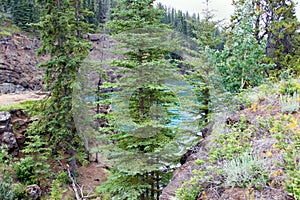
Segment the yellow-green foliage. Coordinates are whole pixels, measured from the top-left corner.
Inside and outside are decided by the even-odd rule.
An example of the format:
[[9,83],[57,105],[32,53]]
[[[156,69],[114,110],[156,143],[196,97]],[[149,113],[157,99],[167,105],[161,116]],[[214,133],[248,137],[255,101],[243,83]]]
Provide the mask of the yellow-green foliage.
[[29,100],[27,101],[22,102],[15,104],[10,104],[2,106],[0,106],[0,111],[5,111],[7,112],[11,110],[17,109],[21,109],[27,112],[32,116],[36,115],[39,111],[38,112],[39,104],[40,100]]
[[225,159],[233,159],[236,155],[247,151],[251,149],[250,145],[250,141],[252,133],[255,131],[253,126],[248,126],[247,124],[247,120],[245,116],[241,116],[240,121],[239,123],[230,125],[227,127],[230,128],[230,132],[226,134],[222,134],[216,135],[214,139],[214,144],[216,145],[211,146],[210,153],[210,159],[213,163],[214,162],[220,159],[222,160]]
[[300,80],[296,79],[288,79],[290,80],[282,81],[280,84],[280,86],[279,93],[283,95],[289,95],[291,96],[295,94],[293,93],[298,93],[299,95],[300,91]]
[[0,12],[0,37],[1,35],[4,36],[11,36],[13,33],[20,32],[20,30],[17,26],[13,25],[12,21],[11,20],[7,14],[4,14]]
[[[181,188],[179,188],[176,192],[176,196],[181,200],[194,200],[198,194],[201,190],[201,185],[199,180],[207,179],[208,181],[209,177],[207,174],[208,173],[204,171],[200,168],[199,170],[194,170],[193,172],[194,176],[188,181],[184,182]],[[200,167],[205,164],[205,161],[201,160],[195,160],[196,164],[200,165]]]
[[300,131],[298,125],[298,120],[299,116],[295,116],[290,114],[288,115],[279,115],[278,119],[273,119],[273,123],[271,127],[270,131],[273,135],[278,141],[274,146],[284,152],[284,158],[285,162],[283,164],[287,178],[285,181],[286,189],[289,194],[293,196],[296,200],[300,200],[300,162],[299,158],[300,146]]
[[62,188],[60,181],[57,179],[53,180],[52,183],[51,196],[48,198],[51,200],[61,200],[63,195],[63,193],[67,191],[66,188],[64,191]]

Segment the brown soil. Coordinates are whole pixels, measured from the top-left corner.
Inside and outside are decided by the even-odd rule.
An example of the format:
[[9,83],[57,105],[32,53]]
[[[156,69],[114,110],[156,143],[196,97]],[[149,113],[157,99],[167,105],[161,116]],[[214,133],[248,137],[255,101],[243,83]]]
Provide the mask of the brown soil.
[[30,92],[19,93],[5,94],[0,94],[0,106],[2,106],[14,104],[22,102],[29,100],[38,100],[43,99],[46,95],[45,93],[41,92],[34,92],[30,91]]
[[104,168],[103,170],[103,165],[100,165],[94,162],[91,162],[88,166],[82,167],[81,166],[78,170],[79,173],[78,182],[81,187],[83,187],[85,192],[93,192],[96,187],[107,180],[107,173]]
[[[94,162],[91,162],[91,163],[84,167],[79,167],[78,172],[79,176],[75,179],[78,185],[78,191],[80,195],[83,194],[84,198],[84,199],[88,199],[99,200],[100,198],[95,193],[95,189],[107,180],[107,173],[104,168],[103,170],[103,165],[100,165]],[[62,200],[75,199],[74,191],[73,190],[71,186],[68,186],[63,194]]]

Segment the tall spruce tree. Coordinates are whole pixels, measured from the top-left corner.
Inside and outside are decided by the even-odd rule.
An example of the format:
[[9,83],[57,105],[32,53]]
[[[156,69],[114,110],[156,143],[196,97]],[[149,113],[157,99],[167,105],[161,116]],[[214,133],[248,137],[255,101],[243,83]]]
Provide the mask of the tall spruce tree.
[[194,71],[191,75],[186,77],[190,80],[189,81],[194,87],[194,89],[197,95],[199,105],[198,109],[200,114],[202,115],[202,119],[200,121],[200,126],[206,125],[209,120],[212,109],[211,101],[213,97],[211,95],[214,88],[212,81],[212,76],[216,75],[217,71],[215,66],[210,62],[210,53],[215,49],[223,49],[223,38],[219,29],[220,21],[215,20],[213,11],[210,9],[209,5],[210,1],[206,0],[205,4],[205,8],[203,11],[204,16],[202,20],[198,21],[188,21],[193,28],[194,37],[193,39],[198,45],[198,54],[193,63],[194,67]]
[[43,6],[43,16],[39,24],[37,25],[41,32],[40,38],[42,42],[42,46],[39,50],[39,55],[47,53],[50,57],[49,61],[39,64],[45,71],[45,75],[44,80],[46,84],[46,89],[50,92],[50,96],[45,102],[40,116],[36,124],[34,124],[35,128],[31,129],[33,134],[45,135],[51,145],[53,153],[69,153],[71,162],[71,170],[76,170],[76,164],[75,155],[77,150],[82,146],[75,127],[73,118],[72,89],[76,74],[88,52],[91,45],[86,41],[82,39],[82,35],[88,29],[86,24],[81,20],[80,5],[80,0],[59,0],[55,1],[49,0],[42,0],[38,2]]
[[[122,0],[118,6],[118,12],[114,12],[114,19],[107,24],[110,29],[121,44],[121,49],[125,58],[113,62],[113,64],[123,68],[124,72],[124,76],[120,81],[118,85],[120,92],[116,93],[113,99],[114,115],[117,120],[113,123],[118,133],[103,136],[105,147],[99,147],[113,165],[112,173],[107,182],[101,186],[101,192],[106,192],[117,199],[158,199],[162,188],[168,179],[168,174],[163,169],[167,170],[178,161],[180,154],[176,149],[181,144],[183,149],[184,138],[179,139],[181,134],[170,124],[172,117],[176,117],[177,114],[171,111],[177,108],[180,103],[177,96],[167,84],[171,82],[176,77],[173,65],[165,59],[165,55],[172,49],[169,39],[170,30],[166,29],[164,25],[160,24],[161,15],[161,11],[153,7],[154,0],[135,1],[129,0]],[[185,139],[191,139],[187,130]]]
[[272,60],[270,61],[276,64],[275,69],[279,70],[279,73],[274,72],[277,74],[286,71],[291,74],[295,74],[300,75],[299,55],[300,57],[300,34],[298,31],[300,27],[300,24],[297,20],[295,13],[295,2],[292,0],[281,0],[279,1],[267,1],[264,7],[266,11],[265,14],[270,21],[266,28],[267,35],[268,37],[266,51],[267,56]]
[[220,25],[221,21],[220,20],[216,20],[214,19],[215,15],[214,16],[213,10],[210,9],[210,0],[206,0],[205,3],[206,5],[204,10],[203,11],[203,15],[204,15],[203,19],[193,24],[193,25],[195,29],[194,34],[195,32],[197,42],[203,50],[206,46],[212,49],[222,48],[223,38],[225,37],[222,37],[220,29]]

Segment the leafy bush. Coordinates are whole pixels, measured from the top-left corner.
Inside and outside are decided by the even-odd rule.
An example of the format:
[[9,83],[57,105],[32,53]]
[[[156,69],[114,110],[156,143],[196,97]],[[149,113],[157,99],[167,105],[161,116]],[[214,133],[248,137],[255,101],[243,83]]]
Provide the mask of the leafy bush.
[[254,131],[255,126],[249,125],[245,116],[241,116],[240,121],[241,122],[226,126],[230,129],[230,132],[225,134],[220,134],[215,137],[214,140],[215,145],[211,146],[210,149],[210,161],[214,162],[218,160],[219,159],[231,159],[235,157],[236,155],[244,152],[250,150],[250,145],[249,141],[251,140],[251,136]]
[[293,113],[299,110],[299,96],[297,92],[295,92],[292,97],[289,97],[289,95],[287,95],[281,98],[281,112],[284,113]]
[[0,178],[0,199],[3,200],[14,200],[16,195],[14,189],[12,189],[13,180],[9,174],[8,173],[4,173],[3,178]]
[[299,158],[300,146],[300,131],[298,127],[298,116],[294,116],[292,114],[284,115],[278,120],[274,121],[273,127],[269,131],[274,134],[272,136],[278,140],[275,146],[279,149],[283,151],[284,158],[284,162],[282,166],[286,171],[286,178],[283,184],[284,184],[287,192],[291,195],[297,200],[300,200],[300,162]]
[[11,159],[10,155],[9,155],[6,147],[5,146],[1,146],[0,149],[0,199],[3,200],[14,200],[16,196],[15,191],[15,190],[12,186],[12,185],[14,182],[13,178],[12,177],[11,163]]
[[195,200],[197,196],[197,195],[201,193],[203,189],[200,184],[204,181],[212,181],[212,177],[208,174],[211,174],[213,169],[215,171],[216,169],[209,165],[206,161],[199,159],[197,159],[194,163],[200,166],[200,169],[196,170],[193,171],[194,176],[189,180],[183,183],[181,187],[176,192],[176,197],[177,197],[181,200]]
[[225,163],[223,167],[223,171],[226,178],[225,183],[227,186],[236,187],[234,186],[245,187],[253,187],[262,189],[261,188],[265,185],[268,178],[267,172],[264,166],[263,165],[263,160],[259,159],[257,156],[250,153],[245,153],[240,156],[230,161]]
[[21,158],[20,161],[15,164],[14,168],[18,179],[22,182],[27,184],[31,184],[38,183],[38,182],[42,177],[46,177],[48,173],[50,166],[46,164],[50,150],[50,149],[45,147],[46,143],[46,142],[42,141],[41,137],[37,135],[35,136],[28,136],[29,139],[31,139],[31,142],[27,143],[28,145],[21,151],[27,154],[25,158]]
[[35,177],[36,174],[35,173],[34,166],[35,168],[35,161],[31,158],[27,157],[22,159],[17,163],[16,162],[15,168],[15,172],[17,176],[18,180],[19,180],[24,183],[29,184],[31,184],[36,183],[37,179]]
[[204,176],[205,178],[206,172],[199,170],[195,170],[194,172],[193,170],[194,176],[188,181],[183,183],[183,184],[176,192],[176,196],[181,200],[195,200],[197,196],[200,192],[201,191],[201,187],[200,180],[203,179]]
[[279,92],[284,95],[287,94],[292,96],[295,93],[300,93],[300,84],[298,80],[294,79],[289,79],[286,81],[281,82]]
[[295,176],[291,177],[290,176],[290,181],[288,185],[287,186],[287,190],[296,200],[300,200],[300,169],[292,174]]
[[64,192],[66,192],[66,190],[63,190],[61,187],[61,185],[59,179],[55,179],[57,180],[53,180],[52,184],[51,195],[49,199],[52,200],[61,200]]

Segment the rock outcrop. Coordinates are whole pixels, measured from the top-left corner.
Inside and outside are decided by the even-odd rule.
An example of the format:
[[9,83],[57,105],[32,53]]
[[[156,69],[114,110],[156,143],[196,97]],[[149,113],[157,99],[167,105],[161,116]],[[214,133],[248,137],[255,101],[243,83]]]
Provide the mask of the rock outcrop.
[[176,191],[180,188],[181,188],[183,183],[190,179],[194,176],[193,171],[199,169],[199,165],[195,164],[195,159],[207,160],[207,145],[208,141],[207,137],[211,134],[212,130],[212,126],[211,124],[201,130],[203,137],[196,145],[192,147],[184,154],[180,160],[181,165],[173,174],[172,180],[170,182],[163,190],[163,191],[159,198],[161,200],[178,200],[178,198],[176,198]]
[[5,145],[7,148],[9,153],[14,154],[12,155],[17,155],[19,150],[19,146],[18,146],[16,138],[13,132],[13,126],[11,120],[11,114],[8,112],[0,112],[0,138],[1,146]]
[[25,113],[21,110],[19,109],[14,109],[16,110],[11,110],[10,113],[12,116],[12,124],[14,128],[14,134],[16,138],[18,144],[21,150],[24,146],[25,140],[26,139],[25,136],[24,136],[29,125],[29,124],[33,122],[33,119],[32,119]]
[[0,36],[0,93],[12,93],[27,90],[38,90],[42,89],[42,70],[37,67],[38,62],[43,61],[47,58],[43,57],[38,59],[36,55],[36,50],[39,46],[39,41],[36,39],[32,39],[20,34],[15,34],[12,36]]
[[22,149],[24,145],[25,141],[25,138],[24,133],[25,133],[28,126],[32,121],[22,110],[13,110],[9,112],[0,112],[0,146],[5,145],[7,148],[9,153],[13,155],[17,155],[18,153],[20,148]]

